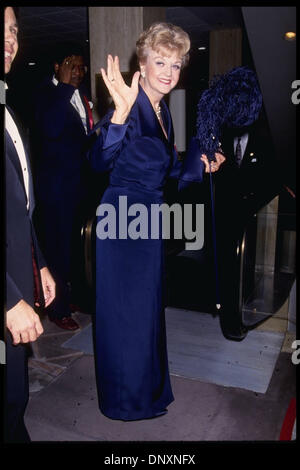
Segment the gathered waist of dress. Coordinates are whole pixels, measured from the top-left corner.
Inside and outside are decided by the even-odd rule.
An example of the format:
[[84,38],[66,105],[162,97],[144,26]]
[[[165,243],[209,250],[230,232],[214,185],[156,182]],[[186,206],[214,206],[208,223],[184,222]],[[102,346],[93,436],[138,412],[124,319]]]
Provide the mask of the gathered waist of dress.
[[136,193],[142,195],[142,196],[150,199],[162,201],[163,199],[163,188],[152,188],[148,186],[143,185],[141,182],[137,181],[123,179],[114,177],[115,176],[111,175],[110,180],[109,187],[115,188],[115,189],[119,188],[120,193]]

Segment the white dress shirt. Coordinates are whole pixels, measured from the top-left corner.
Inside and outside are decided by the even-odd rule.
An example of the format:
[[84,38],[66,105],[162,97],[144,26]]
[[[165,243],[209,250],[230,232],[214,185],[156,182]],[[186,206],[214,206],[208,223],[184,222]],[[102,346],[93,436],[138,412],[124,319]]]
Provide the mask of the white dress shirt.
[[[249,134],[247,133],[246,133],[241,136],[240,144],[241,146],[242,158],[243,158],[248,141]],[[238,137],[235,137],[234,140],[234,155],[236,152],[236,148],[238,141]]]
[[7,108],[5,106],[5,127],[9,134],[13,142],[16,149],[17,154],[19,158],[22,170],[24,182],[25,190],[27,198],[27,209],[29,209],[29,178],[27,161],[23,144],[22,140],[17,127],[15,123],[13,118]]
[[[70,100],[70,102],[74,107],[79,114],[83,124],[86,133],[88,132],[87,127],[87,118],[86,111],[81,99],[80,94],[78,89],[75,89],[75,90]],[[54,75],[52,79],[53,84],[57,86],[58,82]]]

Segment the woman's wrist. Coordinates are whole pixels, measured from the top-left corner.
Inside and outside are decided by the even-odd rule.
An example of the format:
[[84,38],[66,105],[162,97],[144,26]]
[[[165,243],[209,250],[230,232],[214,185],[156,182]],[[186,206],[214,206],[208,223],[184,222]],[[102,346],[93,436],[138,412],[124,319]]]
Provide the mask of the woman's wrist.
[[127,111],[126,113],[116,110],[115,110],[112,116],[111,121],[114,124],[119,124],[121,125],[125,123],[129,113]]

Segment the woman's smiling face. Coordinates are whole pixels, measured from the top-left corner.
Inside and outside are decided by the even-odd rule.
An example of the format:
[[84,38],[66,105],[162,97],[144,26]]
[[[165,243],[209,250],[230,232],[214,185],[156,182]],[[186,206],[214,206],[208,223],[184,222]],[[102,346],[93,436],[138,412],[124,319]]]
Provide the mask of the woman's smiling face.
[[162,47],[157,51],[150,49],[145,62],[140,64],[142,75],[144,74],[143,88],[151,100],[158,101],[166,94],[170,92],[177,84],[180,76],[181,66],[181,59],[179,56],[177,51],[171,51]]

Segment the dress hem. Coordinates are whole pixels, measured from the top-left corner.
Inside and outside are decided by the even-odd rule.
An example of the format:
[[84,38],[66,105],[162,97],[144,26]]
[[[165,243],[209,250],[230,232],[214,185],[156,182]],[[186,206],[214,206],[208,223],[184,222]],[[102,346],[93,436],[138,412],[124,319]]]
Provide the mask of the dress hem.
[[105,412],[99,407],[101,413],[107,417],[111,419],[117,420],[128,421],[134,421],[148,419],[155,418],[166,414],[168,410],[165,408],[168,406],[174,401],[174,398],[166,404],[161,406],[160,410],[155,411],[151,411],[150,413],[145,414],[144,413],[142,417],[141,414],[138,414],[134,417],[127,417],[123,416],[109,415],[111,414]]

